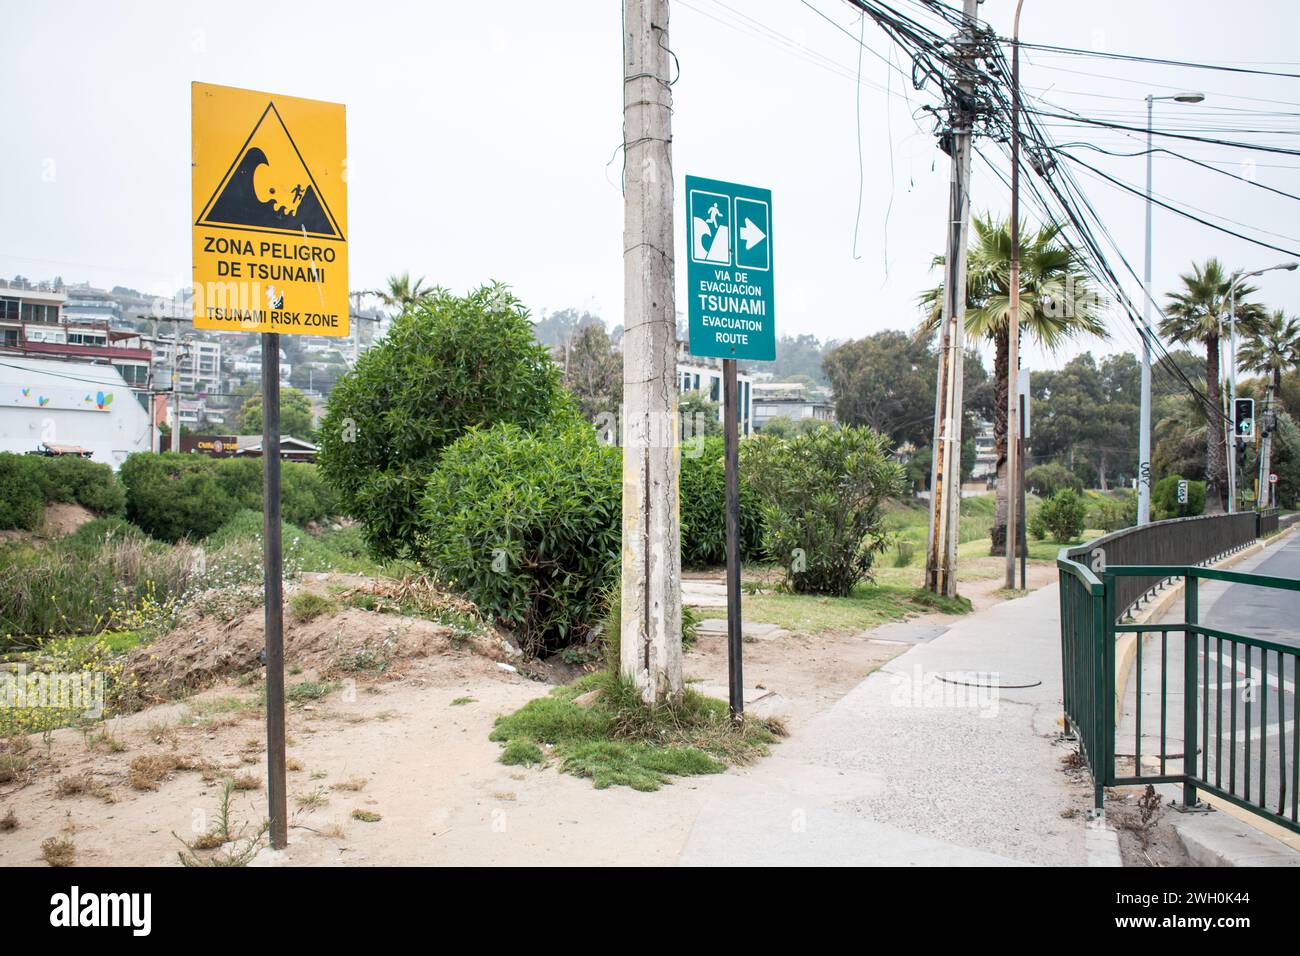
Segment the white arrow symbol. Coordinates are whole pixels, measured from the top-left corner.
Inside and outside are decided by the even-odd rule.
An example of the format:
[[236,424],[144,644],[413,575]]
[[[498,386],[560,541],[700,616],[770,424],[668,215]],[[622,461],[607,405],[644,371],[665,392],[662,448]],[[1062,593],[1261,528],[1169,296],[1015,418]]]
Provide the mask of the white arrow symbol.
[[740,231],[740,237],[744,240],[746,250],[752,249],[757,244],[766,238],[766,234],[747,217]]

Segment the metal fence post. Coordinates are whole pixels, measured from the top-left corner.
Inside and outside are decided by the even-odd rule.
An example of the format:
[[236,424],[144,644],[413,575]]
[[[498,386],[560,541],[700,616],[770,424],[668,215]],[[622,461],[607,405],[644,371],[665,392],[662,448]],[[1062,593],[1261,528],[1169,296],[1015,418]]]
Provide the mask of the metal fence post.
[[1101,744],[1103,784],[1109,784],[1115,778],[1115,731],[1117,702],[1115,698],[1116,690],[1116,634],[1115,630],[1117,611],[1116,575],[1104,572],[1101,576],[1104,590],[1102,599],[1103,613],[1102,641],[1103,657],[1104,696],[1101,703],[1103,735]]
[[1185,579],[1184,606],[1184,760],[1183,805],[1189,809],[1197,805],[1195,774],[1198,743],[1197,712],[1198,667],[1197,663],[1198,581],[1194,568],[1189,567]]
[[1112,685],[1107,669],[1108,655],[1106,651],[1109,629],[1106,625],[1107,589],[1104,583],[1100,595],[1088,588],[1092,597],[1091,606],[1092,619],[1091,636],[1094,689],[1094,705],[1091,722],[1093,726],[1090,759],[1093,764],[1094,792],[1094,809],[1099,814],[1103,812],[1104,798],[1104,788],[1108,773],[1108,748],[1105,742],[1108,723],[1106,716],[1107,705]]

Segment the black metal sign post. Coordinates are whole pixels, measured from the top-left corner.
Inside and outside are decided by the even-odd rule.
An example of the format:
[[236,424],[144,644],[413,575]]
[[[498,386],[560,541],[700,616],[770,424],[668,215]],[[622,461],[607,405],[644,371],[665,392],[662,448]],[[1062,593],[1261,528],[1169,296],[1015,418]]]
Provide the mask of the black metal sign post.
[[723,359],[724,381],[725,493],[726,574],[730,713],[733,720],[743,720],[742,635],[741,596],[741,561],[739,537],[740,503],[738,458],[739,434],[739,410],[736,359]]
[[263,434],[262,439],[264,532],[264,598],[268,787],[271,848],[282,849],[287,845],[287,797],[286,793],[282,554],[281,545],[281,495],[279,333],[261,333]]

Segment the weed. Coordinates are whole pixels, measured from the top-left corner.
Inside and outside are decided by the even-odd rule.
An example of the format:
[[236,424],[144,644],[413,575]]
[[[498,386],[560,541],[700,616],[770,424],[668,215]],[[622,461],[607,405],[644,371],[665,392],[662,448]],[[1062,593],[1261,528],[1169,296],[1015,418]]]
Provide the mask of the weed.
[[181,756],[167,753],[140,755],[132,761],[128,769],[128,783],[136,790],[156,790],[161,782],[176,770],[190,770],[203,771],[211,768],[208,762],[198,758]]
[[89,748],[93,751],[102,750],[111,753],[121,753],[127,749],[126,743],[118,737],[106,730],[103,730],[89,738]]
[[292,618],[299,623],[307,623],[319,617],[333,612],[337,606],[335,602],[328,597],[312,592],[303,591],[294,595],[289,602],[289,608]]
[[10,783],[29,770],[34,765],[34,760],[25,753],[0,753],[0,784]]
[[461,706],[476,702],[476,699],[470,696],[462,696],[456,698],[451,701],[451,706]]
[[392,657],[392,648],[395,641],[395,631],[391,630],[382,642],[375,643],[369,638],[365,639],[360,648],[341,654],[335,661],[335,668],[342,672],[381,674],[389,667]]
[[14,810],[11,807],[4,816],[0,818],[0,832],[10,832],[16,829],[19,824]]
[[249,791],[261,789],[262,783],[260,776],[250,773],[242,773],[234,776],[228,782],[231,787],[235,790],[242,791]]
[[[188,867],[245,867],[260,850],[269,825],[265,820],[251,836],[244,837],[248,824],[241,827],[238,832],[232,832],[231,826],[230,805],[232,794],[237,788],[235,780],[225,780],[219,800],[216,823],[210,831],[189,842],[183,840],[173,832],[173,836],[185,847],[177,854],[182,865]],[[198,856],[198,851],[214,849],[230,843],[231,849],[204,857]]]
[[49,837],[41,843],[42,857],[49,866],[59,868],[72,866],[75,861],[75,847],[71,839],[63,838]]
[[285,762],[286,770],[292,772],[302,771],[304,768],[302,762],[295,758],[287,758]]
[[509,765],[532,765],[544,762],[544,755],[541,749],[531,740],[524,738],[515,738],[507,741],[499,759],[502,764]]
[[382,819],[381,815],[378,813],[361,809],[354,809],[351,813],[351,817],[356,820],[369,823],[378,822]]
[[368,782],[364,777],[352,777],[345,781],[339,782],[332,785],[330,789],[356,792],[364,789]]
[[305,681],[286,688],[285,693],[285,699],[287,703],[300,703],[322,699],[335,689],[335,683],[328,681]]
[[62,777],[56,785],[56,792],[61,797],[76,796],[91,793],[96,793],[102,789],[95,781],[92,775],[88,773]]
[[295,800],[300,807],[307,810],[313,810],[321,808],[328,805],[328,798],[325,789],[321,787],[318,787],[309,792],[296,795]]

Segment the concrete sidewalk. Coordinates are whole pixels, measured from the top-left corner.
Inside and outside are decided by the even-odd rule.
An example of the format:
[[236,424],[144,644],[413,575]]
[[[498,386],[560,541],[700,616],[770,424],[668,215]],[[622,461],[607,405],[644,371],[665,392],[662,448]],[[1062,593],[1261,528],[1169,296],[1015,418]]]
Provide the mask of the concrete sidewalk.
[[1057,587],[1051,586],[962,620],[934,640],[914,646],[869,677],[755,768],[729,774],[727,800],[713,800],[697,819],[678,861],[688,865],[888,864],[893,865],[1119,865],[1115,833],[1085,820],[1092,790],[1082,775],[1063,772],[1061,761],[1074,747],[1056,742],[1061,714],[1061,668]]

